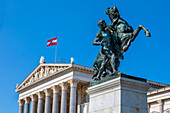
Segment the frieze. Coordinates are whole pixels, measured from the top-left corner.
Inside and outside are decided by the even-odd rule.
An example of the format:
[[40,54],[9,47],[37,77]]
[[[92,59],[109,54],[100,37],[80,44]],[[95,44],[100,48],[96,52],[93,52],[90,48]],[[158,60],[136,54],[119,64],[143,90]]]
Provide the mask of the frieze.
[[35,82],[48,76],[50,76],[59,71],[61,71],[69,66],[42,66],[37,70],[36,71],[36,72],[32,74],[29,78],[20,88],[21,89],[29,85],[34,83]]

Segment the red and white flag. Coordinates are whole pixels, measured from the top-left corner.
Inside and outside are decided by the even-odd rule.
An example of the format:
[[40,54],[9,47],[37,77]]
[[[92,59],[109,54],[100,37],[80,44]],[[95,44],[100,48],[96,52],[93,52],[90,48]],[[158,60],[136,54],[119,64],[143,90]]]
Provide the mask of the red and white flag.
[[57,45],[57,37],[54,38],[47,41],[47,47],[53,45]]

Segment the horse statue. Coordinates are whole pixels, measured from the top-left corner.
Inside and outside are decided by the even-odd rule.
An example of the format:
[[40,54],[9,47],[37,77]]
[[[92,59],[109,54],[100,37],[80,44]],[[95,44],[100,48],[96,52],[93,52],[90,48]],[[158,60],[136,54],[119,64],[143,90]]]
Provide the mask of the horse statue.
[[[94,71],[93,79],[97,81],[100,80],[101,76],[104,77],[107,75],[109,75],[113,76],[118,70],[120,63],[119,59],[123,59],[123,53],[127,51],[131,44],[136,38],[141,30],[144,30],[145,34],[145,36],[150,37],[152,37],[151,36],[150,32],[143,26],[141,25],[140,24],[136,30],[133,30],[132,26],[129,25],[125,20],[121,18],[118,10],[116,6],[115,6],[111,8],[107,8],[107,12],[106,10],[105,12],[109,17],[111,21],[111,25],[106,26],[102,27],[101,26],[102,24],[106,24],[105,22],[103,23],[102,22],[98,23],[99,27],[103,30],[100,30],[98,34],[102,34],[100,35],[100,39],[98,35],[97,34],[95,41],[94,39],[93,45],[101,45],[102,47],[102,48],[99,52],[95,61],[93,65]],[[106,44],[105,45],[109,44],[113,47],[105,47],[102,43]],[[100,43],[96,43],[99,41],[100,41]],[[110,50],[109,52],[104,52],[107,51]],[[110,55],[107,54],[110,53]],[[108,41],[103,41],[106,40]],[[108,70],[110,71],[105,71]],[[100,23],[101,25],[99,25]],[[116,48],[115,46],[116,44]],[[104,31],[106,32],[103,32]],[[104,49],[105,48],[107,49]],[[117,49],[114,49],[115,48]]]

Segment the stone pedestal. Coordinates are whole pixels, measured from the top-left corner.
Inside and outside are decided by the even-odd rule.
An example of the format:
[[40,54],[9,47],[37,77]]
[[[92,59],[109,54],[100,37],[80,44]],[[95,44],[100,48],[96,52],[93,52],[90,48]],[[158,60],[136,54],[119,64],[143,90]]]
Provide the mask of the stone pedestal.
[[89,113],[148,113],[147,106],[147,91],[149,87],[149,86],[146,81],[146,79],[139,78],[127,75],[120,73],[118,73],[118,74],[114,76],[95,83],[91,84],[87,91],[90,97],[89,109]]

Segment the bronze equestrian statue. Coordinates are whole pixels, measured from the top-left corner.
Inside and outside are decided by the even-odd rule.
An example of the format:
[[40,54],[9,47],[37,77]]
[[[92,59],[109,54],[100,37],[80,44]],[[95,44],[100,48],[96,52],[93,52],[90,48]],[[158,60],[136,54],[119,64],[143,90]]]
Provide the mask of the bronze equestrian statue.
[[137,29],[134,31],[132,27],[123,19],[120,16],[118,9],[115,6],[111,8],[107,8],[107,12],[105,12],[109,17],[111,21],[111,25],[109,25],[107,26],[104,20],[100,20],[98,23],[98,25],[101,29],[100,30],[97,34],[95,39],[93,43],[93,45],[101,45],[102,47],[102,48],[99,52],[95,61],[93,65],[94,71],[93,79],[97,81],[101,79],[101,75],[102,77],[109,76],[114,76],[118,69],[120,63],[119,59],[124,59],[123,54],[125,52],[126,52],[131,44],[131,42],[133,42],[141,30],[143,29],[147,37],[151,37],[151,36],[148,30],[141,25],[139,25]]

